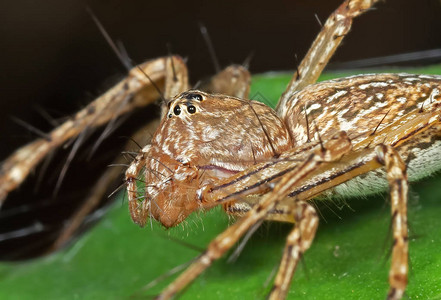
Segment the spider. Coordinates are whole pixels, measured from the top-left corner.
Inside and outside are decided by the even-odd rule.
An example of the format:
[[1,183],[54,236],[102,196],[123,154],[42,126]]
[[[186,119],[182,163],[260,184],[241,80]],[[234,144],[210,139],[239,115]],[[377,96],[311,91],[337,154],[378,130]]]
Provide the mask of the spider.
[[[438,126],[439,77],[433,76],[395,75],[373,75],[348,78],[306,87],[315,81],[331,55],[350,27],[351,19],[370,7],[374,3],[359,1],[347,1],[328,20],[321,35],[297,71],[279,105],[278,112],[283,122],[271,110],[260,104],[241,99],[247,96],[247,79],[240,80],[241,70],[233,69],[233,80],[246,84],[231,88],[232,94],[239,97],[214,95],[195,90],[180,93],[188,89],[185,68],[179,58],[170,57],[149,62],[143,66],[144,70],[134,69],[128,79],[115,88],[113,93],[125,95],[140,87],[147,98],[153,98],[149,80],[143,77],[148,73],[154,82],[165,78],[165,98],[171,100],[164,103],[160,129],[154,134],[152,144],[142,150],[126,173],[130,211],[135,222],[143,226],[148,217],[158,220],[166,227],[174,226],[185,219],[193,210],[223,204],[226,212],[243,218],[212,242],[207,251],[160,296],[164,298],[173,296],[248,230],[259,224],[264,219],[294,222],[294,230],[289,236],[281,266],[271,293],[272,298],[285,298],[294,267],[312,241],[317,225],[316,211],[307,201],[321,193],[343,193],[337,189],[326,192],[332,187],[354,177],[385,165],[390,185],[394,228],[393,265],[391,269],[389,298],[398,300],[403,294],[407,278],[407,227],[406,216],[407,178],[405,165],[400,156],[411,157],[409,149],[416,149],[415,144],[437,136]],[[68,138],[71,127],[81,131],[81,123],[107,121],[106,111],[121,113],[132,106],[143,105],[137,96],[134,101],[112,104],[90,105],[75,117],[67,131],[62,132],[63,138]],[[219,115],[229,117],[222,130],[232,126],[227,136],[223,136],[216,130],[205,132],[196,126],[206,126]],[[337,112],[337,120],[325,109],[341,111],[355,103],[366,114],[364,118],[354,117],[351,108],[344,112],[353,119],[354,125]],[[372,92],[372,98],[364,96],[363,100],[370,101],[375,97],[381,102],[374,109],[345,95],[360,95],[366,90]],[[412,94],[415,99],[406,107],[401,96],[398,102],[384,104],[381,99],[395,99],[398,93]],[[21,154],[37,157],[44,141]],[[14,162],[10,177],[12,182],[23,175]],[[176,127],[189,132],[185,136],[177,135],[175,142],[169,138]],[[329,106],[321,107],[320,97],[329,100]],[[238,122],[235,118],[245,116],[250,124]],[[242,129],[240,142],[234,135],[236,129]],[[233,153],[227,151],[224,145],[233,142],[229,147],[236,147]],[[137,181],[145,181],[146,188],[137,188]],[[338,98],[342,101],[332,109],[332,101]],[[186,153],[196,149],[200,150],[198,154]],[[357,179],[352,179],[352,187],[357,186]],[[143,170],[147,179],[139,179]],[[112,102],[113,98],[108,96],[102,99]],[[200,118],[193,124],[191,117]],[[208,115],[212,116],[208,121],[202,118]],[[220,146],[215,142],[224,138]],[[103,112],[97,118],[95,111]],[[248,140],[242,137],[248,133]],[[372,183],[376,178],[368,178]]]
[[[275,220],[294,223],[294,227],[288,236],[278,272],[269,295],[269,299],[282,299],[286,297],[296,267],[304,253],[311,246],[318,224],[317,211],[307,200],[328,193],[345,194],[346,190],[360,189],[362,195],[379,189],[384,173],[377,169],[384,167],[390,188],[393,240],[388,299],[402,299],[407,284],[408,268],[408,240],[407,213],[408,179],[405,160],[409,166],[410,176],[416,179],[432,174],[440,167],[438,102],[441,94],[441,77],[423,75],[417,76],[405,74],[363,75],[329,81],[313,85],[330,56],[348,30],[353,18],[371,7],[375,1],[346,1],[329,18],[280,99],[275,113],[264,105],[241,99],[248,94],[246,87],[237,87],[237,97],[209,94],[196,90],[188,90],[186,74],[179,71],[178,60],[171,58],[164,63],[170,70],[165,74],[166,98],[178,94],[163,105],[163,118],[149,145],[142,149],[126,172],[129,209],[134,222],[143,227],[148,218],[158,220],[166,227],[176,226],[195,211],[221,205],[227,213],[241,218],[211,242],[208,247],[183,273],[161,292],[157,299],[167,299],[173,297],[227,251],[243,236],[265,220]],[[240,81],[241,73],[233,74],[232,84]],[[422,167],[426,159],[432,161],[432,168]],[[145,186],[139,189],[137,180],[144,182]],[[422,147],[422,143],[431,143],[430,147]]]

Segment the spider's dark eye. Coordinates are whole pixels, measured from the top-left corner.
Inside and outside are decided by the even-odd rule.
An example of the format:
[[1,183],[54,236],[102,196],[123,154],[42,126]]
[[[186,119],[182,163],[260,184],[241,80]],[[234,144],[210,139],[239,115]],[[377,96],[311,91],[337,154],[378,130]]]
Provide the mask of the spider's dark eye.
[[192,99],[199,101],[202,101],[203,99],[201,95],[199,94],[193,94],[192,97],[193,95]]
[[202,101],[203,99],[202,95],[195,93],[190,93],[185,96],[185,99],[189,100],[193,100]]
[[178,105],[174,107],[174,111],[173,109],[175,115],[179,115],[181,113],[181,109],[179,105]]
[[196,111],[196,110],[195,106],[191,105],[190,104],[187,108],[187,110],[190,114],[194,114]]

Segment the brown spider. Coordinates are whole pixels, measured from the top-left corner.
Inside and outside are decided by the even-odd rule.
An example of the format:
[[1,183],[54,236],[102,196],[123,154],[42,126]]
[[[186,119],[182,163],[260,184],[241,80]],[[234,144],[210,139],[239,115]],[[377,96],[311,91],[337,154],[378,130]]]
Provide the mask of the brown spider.
[[[277,114],[265,105],[235,97],[204,93],[197,90],[187,91],[186,79],[180,93],[164,104],[162,120],[149,145],[143,148],[126,172],[129,207],[133,221],[143,227],[148,217],[158,220],[166,227],[175,226],[196,210],[209,208],[221,204],[227,213],[242,218],[211,242],[206,251],[184,272],[159,295],[158,299],[167,299],[175,295],[228,250],[249,230],[264,220],[276,220],[294,223],[294,229],[288,236],[282,260],[269,298],[282,299],[286,297],[294,271],[302,255],[311,246],[318,224],[317,211],[306,201],[325,193],[345,194],[344,189],[359,189],[366,195],[381,188],[385,169],[390,188],[393,235],[392,260],[389,276],[388,299],[401,299],[407,284],[408,266],[408,242],[407,213],[408,181],[405,160],[409,166],[411,179],[427,176],[439,169],[441,158],[439,141],[439,108],[441,97],[441,77],[435,76],[401,74],[363,75],[333,80],[313,85],[340,41],[348,31],[353,18],[368,9],[376,1],[346,1],[329,18],[279,101]],[[175,88],[182,83],[176,77],[181,74],[174,69],[178,61],[171,57],[166,63],[166,85]],[[429,159],[433,162],[433,168],[427,168],[423,162]],[[247,96],[246,88],[240,87],[237,94]],[[166,89],[166,97],[176,95],[177,89],[170,92]],[[137,188],[138,179],[145,183],[145,187]],[[238,70],[232,81],[241,76]],[[430,146],[422,148],[421,143],[429,143]],[[342,183],[344,188],[333,188]]]
[[[165,289],[159,298],[170,298],[187,285],[215,260],[228,250],[245,233],[265,220],[275,220],[295,223],[294,228],[288,237],[280,268],[270,295],[272,299],[285,299],[297,262],[312,243],[318,223],[318,216],[308,200],[321,195],[345,195],[345,189],[360,189],[360,193],[372,193],[384,187],[382,176],[386,173],[390,188],[393,230],[392,264],[389,276],[390,289],[387,298],[396,299],[402,298],[407,282],[408,267],[407,256],[407,181],[406,164],[411,167],[410,179],[416,179],[429,175],[440,168],[436,166],[429,170],[423,162],[428,158],[439,163],[439,109],[441,77],[433,76],[400,74],[364,75],[334,80],[313,85],[335,50],[350,28],[353,18],[370,8],[376,1],[353,1],[344,2],[330,17],[294,76],[278,105],[277,114],[263,104],[247,100],[249,75],[244,69],[233,67],[215,77],[206,89],[211,92],[221,92],[227,96],[188,89],[186,68],[180,57],[159,58],[132,70],[129,77],[67,122],[52,132],[48,140],[40,140],[21,149],[3,164],[4,175],[1,179],[0,198],[5,198],[8,192],[20,184],[30,170],[55,145],[60,145],[92,124],[97,126],[138,106],[143,106],[157,97],[150,81],[163,85],[165,98],[171,100],[164,103],[161,123],[153,136],[151,145],[144,147],[126,173],[130,212],[134,221],[143,227],[148,217],[158,220],[166,227],[176,226],[195,210],[208,209],[221,204],[227,213],[242,218],[215,239],[204,253],[174,282]],[[145,182],[145,187],[137,187],[137,181]],[[429,144],[424,149],[421,144]]]

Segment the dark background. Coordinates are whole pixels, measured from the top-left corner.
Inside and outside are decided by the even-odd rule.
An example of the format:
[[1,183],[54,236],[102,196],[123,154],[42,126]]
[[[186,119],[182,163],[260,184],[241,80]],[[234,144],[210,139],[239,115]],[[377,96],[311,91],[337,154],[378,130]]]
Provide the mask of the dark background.
[[[222,67],[232,63],[242,63],[250,53],[254,53],[250,68],[253,73],[275,70],[291,70],[296,67],[295,54],[301,59],[320,30],[315,14],[324,23],[327,17],[343,1],[339,0],[327,0],[223,1],[219,2],[199,1],[101,1],[51,0],[43,1],[0,1],[0,161],[16,148],[34,139],[34,135],[11,120],[11,115],[19,118],[48,133],[52,126],[36,111],[39,107],[56,119],[70,114],[82,107],[118,79],[124,76],[125,70],[105,41],[86,11],[86,5],[90,6],[113,38],[122,40],[132,60],[136,62],[168,54],[166,44],[170,43],[174,52],[188,58],[188,65],[193,83],[214,73],[214,68],[198,27],[199,21],[207,26]],[[437,0],[391,0],[378,3],[376,9],[356,19],[353,28],[334,58],[333,63],[366,58],[417,51],[441,47],[441,2]],[[0,213],[0,224],[17,224],[9,230],[20,228],[21,220],[43,220],[38,216],[21,216],[15,212],[2,219]],[[35,203],[40,196],[31,193],[23,186],[20,194],[14,194],[7,207],[25,200]],[[71,169],[71,174],[80,174],[81,179],[73,179],[86,188],[94,182],[81,176],[95,166],[87,164],[79,169]],[[69,216],[69,212],[64,213],[56,205],[56,215],[60,221]],[[41,211],[55,208],[46,204],[38,208],[43,216],[51,213]],[[74,198],[79,188],[75,187],[75,193],[64,193],[62,198]],[[115,154],[104,148],[100,155],[105,151],[109,157]]]

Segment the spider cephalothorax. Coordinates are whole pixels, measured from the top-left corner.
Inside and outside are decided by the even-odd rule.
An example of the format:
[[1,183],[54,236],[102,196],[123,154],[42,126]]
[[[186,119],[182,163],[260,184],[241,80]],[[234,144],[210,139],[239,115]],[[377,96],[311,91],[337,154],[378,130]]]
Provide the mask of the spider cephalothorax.
[[[153,135],[151,145],[147,146],[127,172],[127,179],[133,182],[133,189],[137,189],[133,179],[137,176],[136,171],[143,167],[145,177],[140,179],[146,183],[144,200],[142,191],[135,197],[146,210],[141,217],[134,217],[135,223],[144,224],[146,216],[150,215],[167,227],[173,226],[184,220],[195,209],[213,206],[198,198],[198,190],[221,179],[226,178],[259,162],[271,160],[278,157],[292,147],[291,138],[284,124],[272,109],[261,103],[227,96],[213,95],[193,90],[180,94],[167,104],[168,110],[161,121],[159,128]],[[128,190],[133,191],[131,186]]]

